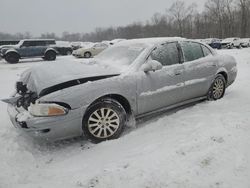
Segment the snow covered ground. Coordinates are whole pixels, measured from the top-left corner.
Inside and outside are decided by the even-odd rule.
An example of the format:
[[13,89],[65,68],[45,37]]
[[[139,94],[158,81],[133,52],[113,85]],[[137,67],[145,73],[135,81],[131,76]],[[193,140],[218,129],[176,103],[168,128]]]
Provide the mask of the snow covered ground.
[[[51,145],[40,145],[27,138],[15,129],[10,122],[6,110],[5,103],[0,103],[0,188],[53,188],[58,187],[63,188],[84,187],[107,188],[159,188],[163,187],[178,188],[246,188],[250,187],[250,86],[250,49],[234,50],[222,50],[218,53],[234,55],[237,60],[239,72],[236,82],[227,90],[224,99],[215,102],[211,101],[204,102],[191,106],[137,123],[137,128],[129,131],[119,139],[102,143],[97,145],[92,144],[87,141],[78,139],[62,142]],[[5,98],[13,91],[15,82],[19,74],[27,68],[42,63],[41,59],[26,60],[16,65],[10,65],[0,60],[0,98]],[[59,57],[57,61],[80,61],[70,57]]]

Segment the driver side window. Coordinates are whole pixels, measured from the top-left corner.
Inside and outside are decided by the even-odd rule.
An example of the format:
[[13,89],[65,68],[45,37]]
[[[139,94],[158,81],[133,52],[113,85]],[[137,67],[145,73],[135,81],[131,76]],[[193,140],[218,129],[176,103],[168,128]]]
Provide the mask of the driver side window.
[[159,46],[154,50],[152,51],[151,56],[152,60],[155,60],[159,62],[164,66],[167,66],[175,64],[179,64],[180,61],[179,56],[179,52],[177,46],[178,45],[174,42],[172,43],[166,43]]
[[22,45],[24,47],[29,47],[30,45],[30,41],[24,41]]

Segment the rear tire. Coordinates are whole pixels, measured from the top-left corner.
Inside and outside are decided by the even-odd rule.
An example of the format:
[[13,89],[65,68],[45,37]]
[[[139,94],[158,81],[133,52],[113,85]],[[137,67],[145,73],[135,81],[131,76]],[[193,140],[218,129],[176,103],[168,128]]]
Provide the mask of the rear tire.
[[54,61],[56,58],[56,52],[52,51],[51,49],[49,52],[48,50],[45,54],[44,58],[42,59],[49,61]]
[[224,95],[226,87],[226,81],[224,76],[220,74],[218,74],[215,79],[212,85],[211,85],[210,89],[208,93],[208,100],[216,100],[221,99]]
[[93,55],[89,52],[85,52],[84,54],[84,58],[89,58]]
[[6,53],[5,59],[8,63],[13,64],[14,64],[18,63],[20,58],[18,54],[16,53],[8,53],[7,55]]
[[122,105],[117,101],[113,99],[107,98],[106,98],[95,103],[89,107],[83,119],[82,126],[85,136],[95,143],[98,143],[104,141],[118,138],[123,131],[125,126],[126,120],[126,112]]

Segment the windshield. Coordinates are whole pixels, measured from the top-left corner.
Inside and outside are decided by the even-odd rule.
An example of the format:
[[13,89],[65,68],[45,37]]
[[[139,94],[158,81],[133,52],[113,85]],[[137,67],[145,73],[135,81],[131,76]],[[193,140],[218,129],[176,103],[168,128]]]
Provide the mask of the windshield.
[[239,41],[244,42],[249,42],[250,40],[250,39],[245,38],[244,40],[244,38]]
[[233,38],[226,38],[228,39],[224,39],[223,42],[231,42],[235,39]]
[[145,48],[144,46],[140,45],[121,46],[120,45],[118,46],[113,46],[108,48],[98,55],[97,54],[96,59],[100,60],[103,63],[108,64],[112,66],[121,66],[126,67],[132,64],[135,59],[140,55]]

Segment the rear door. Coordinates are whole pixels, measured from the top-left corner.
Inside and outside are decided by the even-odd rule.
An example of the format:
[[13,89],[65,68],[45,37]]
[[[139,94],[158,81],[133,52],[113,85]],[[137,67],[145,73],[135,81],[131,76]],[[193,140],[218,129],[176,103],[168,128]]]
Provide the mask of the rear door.
[[47,46],[46,41],[40,40],[42,41],[36,41],[34,47],[34,52],[33,50],[34,54],[32,55],[37,56],[43,56],[45,51],[47,47],[46,48],[46,44]]
[[149,59],[155,60],[159,62],[163,65],[163,69],[153,72],[153,71],[145,73],[143,72],[138,76],[137,83],[137,89],[138,113],[141,114],[149,112],[163,108],[181,101],[183,96],[183,85],[184,87],[183,74],[184,70],[182,64],[180,64],[180,53],[177,43],[173,42],[171,43],[166,43],[161,45],[154,49],[149,57]]
[[184,98],[185,100],[197,97],[205,96],[207,93],[211,85],[212,80],[213,80],[216,73],[217,68],[217,64],[214,59],[212,53],[209,48],[206,47],[206,46],[199,43],[193,42],[180,42],[184,57],[184,63],[183,63],[185,71],[184,74],[185,85],[184,92]]

